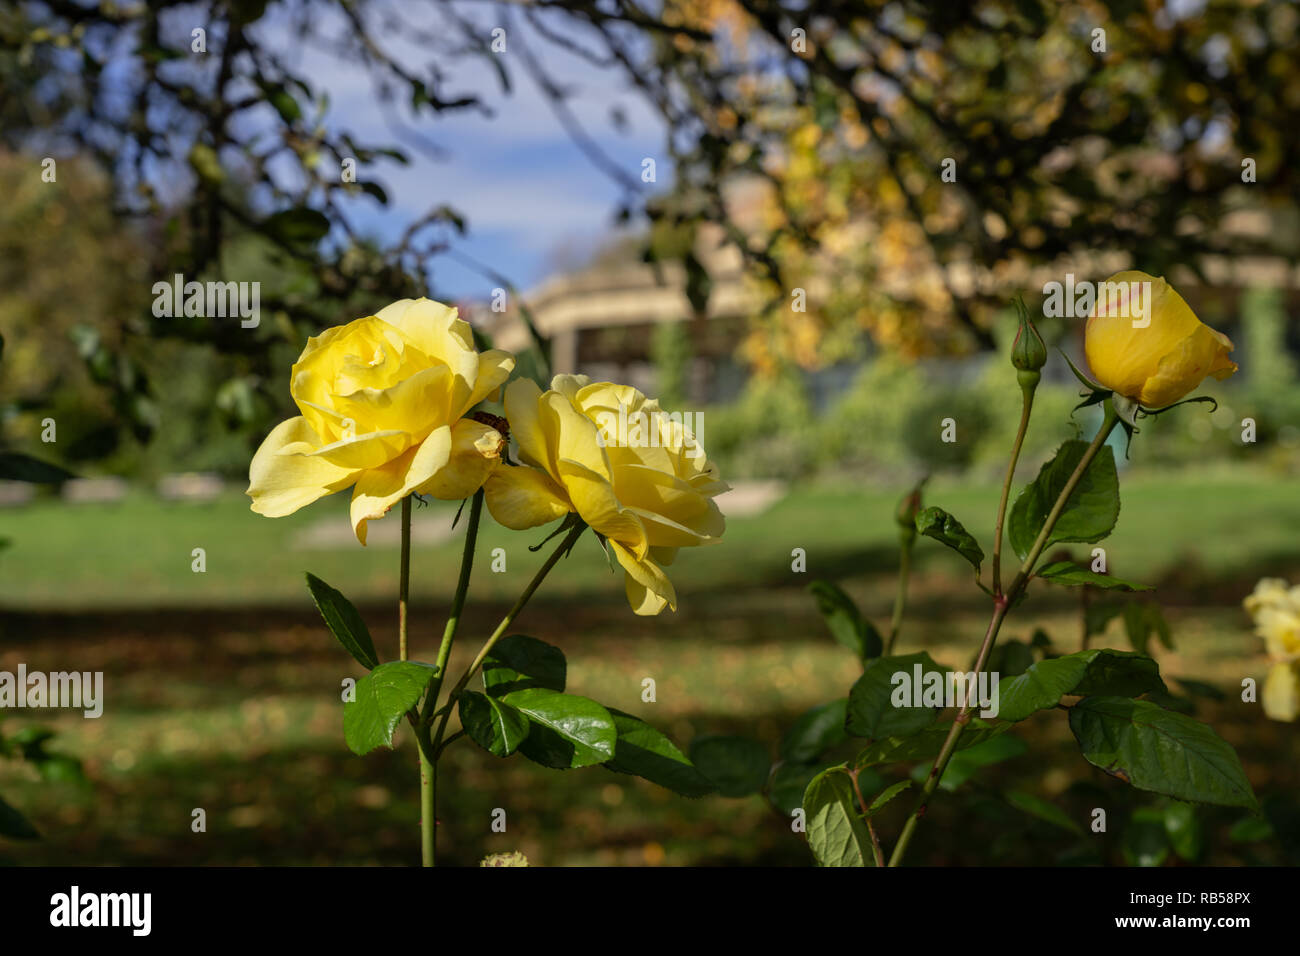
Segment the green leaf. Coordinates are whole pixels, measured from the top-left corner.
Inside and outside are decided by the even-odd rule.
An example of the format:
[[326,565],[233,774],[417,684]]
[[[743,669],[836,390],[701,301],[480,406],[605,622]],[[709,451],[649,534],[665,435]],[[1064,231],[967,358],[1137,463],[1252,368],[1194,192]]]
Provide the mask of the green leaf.
[[647,723],[631,715],[611,708],[610,713],[617,729],[617,741],[614,759],[604,763],[609,770],[641,777],[686,797],[699,797],[714,792],[716,788],[690,761],[668,737]]
[[1271,825],[1266,818],[1250,815],[1239,819],[1231,828],[1228,835],[1231,842],[1255,842],[1275,839],[1275,834]]
[[[824,762],[816,764],[803,764],[781,763],[772,771],[767,790],[768,799],[775,808],[788,816],[803,806],[803,797],[808,785],[814,777],[831,766],[844,766],[841,762],[834,764]],[[866,768],[859,773],[859,785],[867,792],[883,787],[885,781],[873,770]]]
[[972,564],[978,575],[984,556],[982,549],[976,540],[962,525],[956,518],[942,509],[935,507],[927,507],[916,516],[915,523],[918,532],[934,539],[956,551]]
[[[1117,521],[1119,510],[1118,480],[1113,454],[1109,446],[1103,446],[1085,472],[1067,502],[1045,545],[1061,542],[1096,542],[1110,533]],[[1027,557],[1048,516],[1074,470],[1081,461],[1090,443],[1069,440],[1062,445],[1053,459],[1043,466],[1035,480],[1023,489],[1013,505],[1008,523],[1008,535],[1013,548],[1022,560]]]
[[1085,758],[1094,765],[1140,789],[1191,802],[1257,809],[1258,804],[1235,751],[1208,727],[1184,715],[1162,709],[1148,702],[1118,697],[1088,697],[1070,709],[1069,723]]
[[1155,808],[1143,807],[1135,812],[1121,835],[1121,849],[1127,866],[1158,867],[1167,859],[1169,851],[1169,843],[1161,812]]
[[[1007,734],[991,738],[954,753],[947,766],[939,785],[944,791],[953,792],[984,767],[1023,755],[1029,749],[1022,739]],[[914,768],[912,778],[922,783],[932,767],[932,763],[923,763]]]
[[1003,795],[1007,802],[1017,809],[1028,814],[1076,835],[1084,835],[1083,828],[1056,805],[1032,794],[1019,791],[1007,791]]
[[0,480],[10,480],[38,484],[58,484],[74,477],[71,473],[62,468],[16,452],[0,452]]
[[1158,604],[1151,602],[1135,602],[1126,605],[1122,612],[1126,633],[1133,648],[1140,653],[1146,653],[1150,639],[1154,634],[1166,649],[1173,649],[1173,641],[1169,626]]
[[496,644],[483,662],[482,677],[486,692],[491,696],[500,697],[512,692],[532,688],[543,688],[559,692],[565,689],[567,667],[564,654],[560,649],[535,638],[520,634],[506,636]]
[[879,634],[873,626],[862,617],[854,601],[842,589],[830,582],[818,580],[809,585],[809,591],[813,594],[818,608],[833,638],[862,659],[877,657],[882,653],[883,643]]
[[998,686],[998,718],[1017,723],[1042,710],[1055,707],[1065,695],[1103,694],[1135,696],[1139,694],[1164,688],[1156,662],[1145,656],[1106,649],[1091,649],[1066,656],[1038,661],[1022,674],[1011,679],[1001,681]]
[[306,579],[308,588],[329,630],[349,653],[367,669],[372,670],[378,665],[378,657],[370,633],[355,606],[341,593],[310,573],[306,573]]
[[518,749],[527,757],[542,765],[558,769],[572,769],[606,762],[615,756],[617,733],[613,718],[607,709],[590,698],[561,693],[544,686],[510,692],[499,699],[525,714],[531,722],[529,734]]
[[766,783],[770,768],[770,759],[766,747],[752,739],[736,736],[711,735],[694,739],[690,747],[690,757],[697,769],[714,784],[721,795],[727,797],[743,797],[760,791]]
[[[918,734],[906,737],[890,737],[872,742],[857,755],[854,765],[858,768],[897,762],[908,762],[936,757],[952,727],[949,722],[927,728]],[[960,751],[1006,732],[1014,725],[1007,723],[992,724],[978,718],[973,718],[959,736],[955,750]]]
[[24,815],[0,798],[0,836],[15,839],[40,839],[40,834]]
[[494,756],[505,757],[514,752],[529,734],[531,725],[527,717],[512,707],[489,696],[466,690],[460,694],[458,707],[462,725],[469,737]]
[[[872,799],[868,809],[868,816],[873,815],[904,791],[912,786],[912,780],[905,779],[891,785]],[[861,779],[858,786],[861,786]]]
[[[925,651],[907,655],[877,658],[867,662],[862,675],[850,690],[846,728],[850,736],[874,739],[894,736],[905,737],[926,728],[937,719],[938,708],[931,706],[910,706],[910,701],[923,699],[929,674],[938,674],[941,699],[946,685],[946,669],[937,664]],[[900,700],[909,702],[908,706],[895,706],[895,694]],[[918,686],[915,678],[919,666],[923,682]]]
[[355,700],[344,703],[344,735],[349,748],[358,755],[363,755],[381,746],[391,747],[393,732],[399,720],[417,704],[436,672],[436,668],[425,663],[412,661],[396,661],[379,665],[356,683]]
[[1039,577],[1057,584],[1072,586],[1093,586],[1106,589],[1129,591],[1148,591],[1154,589],[1150,586],[1131,582],[1084,568],[1069,561],[1061,561],[1049,564],[1041,568],[1036,572]]
[[809,846],[819,866],[830,867],[864,867],[873,864],[870,836],[857,808],[851,781],[841,765],[823,772],[810,782],[804,796],[803,805],[806,816],[806,829]]
[[811,763],[824,753],[847,739],[845,728],[848,700],[846,698],[813,708],[797,719],[784,736],[780,745],[781,759],[790,763]]
[[1204,846],[1203,831],[1196,809],[1193,805],[1181,802],[1173,802],[1164,809],[1163,822],[1170,845],[1178,856],[1185,861],[1194,863],[1199,860]]
[[330,221],[319,211],[303,206],[280,211],[267,218],[263,224],[264,232],[286,244],[312,244],[321,240],[330,232]]

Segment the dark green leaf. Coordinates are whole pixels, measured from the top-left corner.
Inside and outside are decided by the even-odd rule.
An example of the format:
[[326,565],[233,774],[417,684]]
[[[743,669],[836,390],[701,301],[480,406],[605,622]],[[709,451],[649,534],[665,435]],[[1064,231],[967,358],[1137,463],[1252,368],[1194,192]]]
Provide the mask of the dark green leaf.
[[355,700],[344,703],[344,735],[349,748],[361,756],[381,746],[392,746],[392,736],[398,721],[417,704],[436,672],[431,665],[413,661],[397,661],[379,665],[356,683]]
[[[895,736],[904,737],[924,729],[936,720],[939,707],[911,704],[927,699],[923,694],[933,695],[936,684],[941,706],[947,686],[946,669],[934,662],[925,651],[912,654],[872,659],[865,664],[863,674],[850,691],[846,729],[851,736],[875,739]],[[921,682],[917,683],[917,668],[920,668]]]
[[1152,590],[1151,586],[1130,582],[1085,568],[1068,561],[1060,561],[1046,565],[1037,571],[1038,576],[1053,583],[1072,586],[1080,586],[1087,585],[1107,589],[1127,591],[1147,591]]
[[[868,815],[873,815],[904,791],[912,786],[912,781],[904,779],[891,785],[871,800],[868,809]],[[859,787],[863,781],[859,780]]]
[[542,641],[522,634],[506,636],[496,644],[483,662],[482,677],[485,689],[492,696],[499,697],[517,691],[532,688],[542,688],[562,692],[566,683],[566,661],[562,650]]
[[1172,649],[1173,645],[1172,636],[1168,625],[1158,604],[1134,601],[1126,605],[1123,610],[1123,620],[1128,638],[1135,651],[1146,654],[1150,639],[1154,634],[1166,649]]
[[306,573],[306,579],[309,590],[329,630],[350,654],[367,669],[373,670],[378,664],[377,652],[367,628],[355,606],[341,593],[310,573]]
[[1032,794],[1018,791],[1007,791],[1003,795],[1012,806],[1030,815],[1077,835],[1084,835],[1084,829],[1057,806]]
[[818,608],[832,636],[837,642],[851,650],[861,659],[865,659],[879,656],[883,648],[880,636],[874,627],[862,617],[855,603],[842,589],[830,582],[819,580],[808,586],[815,599]]
[[[955,791],[981,768],[1023,755],[1028,749],[1024,741],[1015,736],[1003,735],[993,737],[953,754],[940,781],[939,787],[947,792]],[[913,778],[922,783],[928,774],[932,764],[923,762],[914,769]]]
[[1156,662],[1141,655],[1105,649],[1092,649],[1066,656],[1038,661],[1020,676],[998,683],[998,717],[1003,720],[1018,722],[1041,710],[1056,706],[1064,695],[1121,694],[1131,696],[1163,688]]
[[942,543],[962,555],[979,572],[984,556],[982,549],[976,540],[962,525],[956,518],[942,509],[935,507],[928,507],[917,515],[915,521],[917,531]]
[[[810,781],[828,767],[843,765],[826,763],[812,764],[801,764],[781,763],[773,771],[768,784],[768,799],[775,808],[788,816],[803,805],[804,794]],[[881,788],[884,784],[883,778],[868,767],[859,773],[859,785],[863,787],[865,792]]]
[[512,707],[498,700],[476,692],[464,690],[459,697],[459,713],[462,725],[469,737],[494,756],[505,757],[514,752],[529,734],[531,725],[527,717]]
[[[908,762],[930,758],[937,756],[951,728],[950,722],[928,728],[910,737],[892,737],[874,741],[862,750],[855,759],[855,766],[859,768],[897,762]],[[1002,721],[994,725],[974,717],[962,732],[957,741],[956,751],[960,751],[1010,730],[1013,725]]]
[[544,687],[536,687],[511,692],[498,698],[528,716],[532,727],[518,750],[534,762],[557,769],[570,769],[606,762],[615,756],[617,733],[613,718],[603,706],[588,698],[563,693]]
[[690,746],[690,757],[697,769],[714,784],[721,795],[728,797],[743,797],[757,792],[763,788],[769,775],[770,761],[767,749],[756,741],[744,737],[715,735],[696,738]]
[[811,781],[804,795],[803,806],[806,816],[806,827],[809,846],[818,864],[825,867],[863,867],[873,864],[870,836],[856,804],[851,781],[841,766],[823,772]]
[[847,739],[845,728],[848,700],[846,698],[813,708],[798,718],[783,737],[780,747],[781,758],[790,763],[811,763],[824,753]]
[[62,468],[16,452],[0,452],[0,480],[10,480],[38,484],[58,484],[74,477],[71,473]]
[[[1081,477],[1044,546],[1059,542],[1094,542],[1102,539],[1114,528],[1119,512],[1118,480],[1113,454],[1109,446],[1103,446]],[[1090,444],[1080,441],[1068,441],[1062,445],[1053,459],[1044,465],[1036,479],[1021,492],[1012,508],[1008,524],[1008,535],[1013,548],[1023,560],[1027,557],[1048,516]]]
[[1192,802],[1257,809],[1257,802],[1235,751],[1207,726],[1181,714],[1166,711],[1149,702],[1117,697],[1088,697],[1070,709],[1070,725],[1086,760],[1099,768],[1130,783],[1137,788]]
[[610,709],[617,731],[617,741],[614,759],[604,763],[608,769],[622,773],[636,775],[687,797],[699,797],[714,792],[716,788],[690,761],[667,736],[642,720],[618,710]]

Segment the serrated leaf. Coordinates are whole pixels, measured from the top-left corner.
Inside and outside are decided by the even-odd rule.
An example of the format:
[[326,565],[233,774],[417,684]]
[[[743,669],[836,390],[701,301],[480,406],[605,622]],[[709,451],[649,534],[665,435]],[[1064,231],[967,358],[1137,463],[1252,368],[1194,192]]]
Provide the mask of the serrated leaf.
[[1165,710],[1149,702],[1117,697],[1088,697],[1070,709],[1070,726],[1086,759],[1095,766],[1130,783],[1134,787],[1191,802],[1258,809],[1257,801],[1235,751],[1207,726],[1184,715]]
[[392,736],[398,721],[417,704],[436,672],[434,666],[414,661],[396,661],[379,665],[356,683],[355,700],[344,703],[344,735],[349,748],[358,755],[363,755],[381,746],[392,747]]
[[[846,731],[851,736],[873,739],[914,734],[933,723],[937,718],[939,708],[932,706],[912,706],[912,702],[923,699],[929,674],[938,674],[941,689],[946,687],[946,669],[937,664],[925,651],[907,655],[876,658],[866,663],[863,674],[850,691],[847,710]],[[916,681],[918,666],[920,670],[921,682]]]
[[935,507],[929,507],[918,513],[915,520],[916,530],[921,534],[936,540],[960,554],[979,572],[985,554],[976,540],[962,525],[956,518],[942,509]]
[[[844,766],[840,763],[823,762],[816,764],[801,764],[781,763],[772,771],[767,790],[768,799],[775,808],[788,816],[803,806],[803,798],[808,785],[814,777],[831,766]],[[866,768],[859,773],[859,784],[866,793],[884,786],[884,780],[873,770]]]
[[806,829],[809,846],[819,866],[830,867],[864,867],[872,864],[873,860],[869,833],[856,805],[851,782],[841,766],[821,773],[810,782],[804,796],[803,805],[806,817]]
[[347,651],[367,669],[372,670],[378,665],[378,657],[370,633],[355,606],[340,592],[308,572],[306,576],[307,585],[315,603],[330,631]]
[[1064,696],[1090,694],[1133,695],[1164,689],[1157,663],[1143,655],[1106,649],[1092,649],[1060,657],[1038,661],[1019,676],[1001,681],[998,686],[998,718],[1016,723],[1039,711],[1056,706]]
[[[1044,546],[1060,542],[1095,542],[1107,536],[1114,527],[1119,513],[1118,479],[1113,454],[1109,446],[1102,446],[1076,486]],[[1089,446],[1085,441],[1068,441],[1062,445],[1053,459],[1044,465],[1035,480],[1025,487],[1015,501],[1008,522],[1008,536],[1013,548],[1022,560],[1027,557],[1048,516]]]
[[781,759],[791,763],[811,763],[824,753],[847,739],[845,728],[848,700],[844,698],[811,709],[799,717],[785,734],[780,745]]
[[767,749],[755,740],[739,736],[712,735],[696,738],[690,745],[690,758],[698,770],[715,785],[721,795],[727,797],[743,797],[758,792],[766,784],[771,764]]
[[1053,583],[1070,586],[1092,586],[1106,589],[1126,591],[1149,591],[1154,589],[1150,586],[1131,582],[1084,568],[1069,561],[1061,561],[1049,564],[1041,568],[1036,572],[1038,576]]
[[695,798],[715,792],[716,786],[702,774],[668,737],[644,721],[631,715],[611,708],[610,713],[617,729],[617,742],[614,758],[603,765],[616,772],[638,776],[685,796]]
[[566,683],[567,667],[565,656],[559,648],[527,635],[517,634],[505,637],[496,644],[483,662],[482,677],[485,690],[491,696],[499,697],[517,691],[533,688],[542,688],[563,692]]
[[590,698],[562,693],[548,688],[537,687],[510,692],[499,699],[528,716],[531,724],[529,733],[518,750],[534,762],[557,769],[571,769],[606,762],[615,756],[617,733],[613,718],[607,709]]
[[505,757],[513,753],[528,736],[531,726],[527,717],[516,709],[487,695],[465,690],[460,694],[458,706],[461,723],[467,735],[487,751],[498,757]]

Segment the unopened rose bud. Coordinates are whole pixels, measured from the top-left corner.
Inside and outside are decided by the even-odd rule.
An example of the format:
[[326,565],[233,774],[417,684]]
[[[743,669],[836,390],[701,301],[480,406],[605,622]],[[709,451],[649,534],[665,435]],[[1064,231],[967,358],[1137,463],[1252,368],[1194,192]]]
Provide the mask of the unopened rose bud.
[[[1047,348],[1040,334],[1029,318],[1028,312],[1021,300],[1017,302],[1020,315],[1020,325],[1011,350],[1011,360],[1014,367],[1022,373],[1032,373],[1036,376],[1047,360]],[[1020,380],[1025,384],[1025,379],[1023,375]],[[1034,378],[1035,385],[1038,378]]]

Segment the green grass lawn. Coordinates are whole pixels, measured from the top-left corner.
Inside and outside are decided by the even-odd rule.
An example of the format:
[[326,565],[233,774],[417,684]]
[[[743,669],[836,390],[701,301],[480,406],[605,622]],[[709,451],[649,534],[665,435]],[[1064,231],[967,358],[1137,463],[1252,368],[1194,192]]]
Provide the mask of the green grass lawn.
[[[12,540],[0,563],[0,668],[104,670],[106,711],[98,721],[51,710],[36,716],[59,731],[59,747],[86,760],[87,787],[36,782],[21,765],[0,765],[0,794],[35,820],[46,839],[0,846],[0,855],[25,863],[409,863],[419,854],[414,750],[405,736],[396,750],[356,759],[341,743],[339,685],[359,671],[319,623],[301,578],[310,569],[358,601],[382,650],[395,648],[397,553],[391,546],[296,552],[287,545],[321,519],[346,523],[343,500],[330,500],[288,519],[261,519],[237,497],[205,505],[163,504],[140,496],[116,505],[41,504],[0,513],[0,536]],[[569,689],[643,716],[685,744],[700,733],[735,732],[759,737],[774,750],[782,732],[803,709],[846,693],[857,672],[853,659],[828,639],[804,588],[816,576],[837,579],[882,626],[894,592],[896,488],[798,488],[764,515],[731,520],[723,545],[684,552],[672,570],[680,601],[678,613],[636,619],[594,540],[584,539],[519,620],[518,629],[557,644],[569,655]],[[439,838],[445,861],[470,865],[488,851],[520,848],[537,864],[808,864],[809,858],[787,823],[759,798],[687,800],[600,767],[564,773],[541,770],[518,756],[499,762],[463,739],[448,750]],[[1178,639],[1176,651],[1156,650],[1164,674],[1201,677],[1230,692],[1243,676],[1262,677],[1265,662],[1238,604],[1263,573],[1300,578],[1300,497],[1284,482],[1253,474],[1124,476],[1120,527],[1106,543],[1112,572],[1156,585]],[[1094,806],[1111,807],[1118,821],[1146,798],[1083,763],[1059,715],[1049,712],[1021,725],[1031,750],[936,802],[913,847],[916,862],[975,863],[996,850],[1006,862],[1119,858],[1114,834],[1094,841],[1081,859],[1077,841],[1012,814],[996,797],[999,787],[1016,787],[1054,800],[1082,820]],[[961,558],[922,538],[902,650],[923,648],[951,664],[968,659],[989,611]],[[506,532],[485,519],[483,546],[453,671],[457,672],[543,558],[527,549],[545,535]],[[1297,790],[1297,735],[1231,697],[1198,713],[1237,747],[1260,794]],[[414,551],[413,657],[431,659],[460,554],[458,538]],[[1039,586],[1003,633],[1019,638],[1042,626],[1068,651],[1078,639],[1076,593]],[[953,512],[988,545],[997,489],[935,481],[926,497]],[[1208,860],[1225,864],[1277,858],[1226,836],[1239,814],[1211,812]],[[436,504],[416,512],[416,522],[450,522],[453,509]],[[888,843],[908,802],[900,799],[881,822]],[[190,571],[194,547],[207,549],[207,573]],[[488,555],[505,548],[508,571],[492,574]],[[793,548],[807,550],[808,572],[791,572]],[[639,700],[644,677],[657,680],[657,702]],[[509,814],[506,834],[489,829],[497,806]],[[195,807],[207,813],[206,833],[190,830]],[[24,711],[5,720],[14,729],[32,720]],[[1125,647],[1116,623],[1104,643]]]

